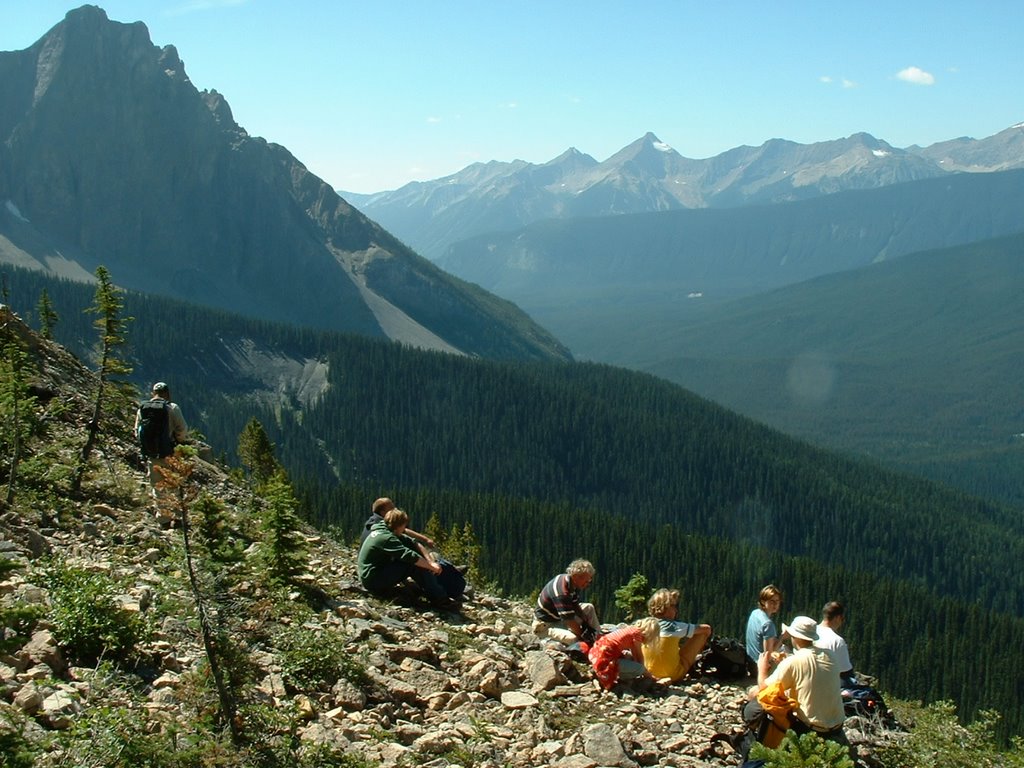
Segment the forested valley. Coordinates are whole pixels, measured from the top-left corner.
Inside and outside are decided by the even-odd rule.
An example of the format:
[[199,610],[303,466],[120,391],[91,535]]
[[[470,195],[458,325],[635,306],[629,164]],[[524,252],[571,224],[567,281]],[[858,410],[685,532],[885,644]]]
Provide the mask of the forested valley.
[[[1020,510],[973,497],[869,463],[811,448],[651,376],[593,364],[498,363],[408,349],[384,342],[258,322],[139,294],[125,294],[129,349],[139,390],[158,378],[169,382],[190,423],[229,461],[245,422],[258,417],[307,502],[307,514],[320,526],[354,539],[373,497],[387,493],[410,513],[416,526],[435,513],[445,526],[470,526],[482,547],[480,569],[486,578],[508,593],[528,596],[576,555],[590,558],[599,570],[591,595],[606,619],[615,619],[613,592],[635,573],[682,590],[686,618],[710,622],[719,634],[738,637],[760,586],[771,581],[784,590],[783,621],[800,612],[815,615],[827,599],[842,599],[849,605],[848,638],[857,667],[879,677],[881,687],[903,697],[955,699],[966,717],[981,709],[997,709],[1004,714],[1004,735],[1024,733],[1024,678],[1014,661],[1024,642],[1024,576],[1016,566],[1024,555]],[[44,288],[58,316],[53,337],[84,357],[95,333],[86,314],[93,288],[11,269],[5,278],[5,301],[37,327],[35,306]],[[228,351],[250,342],[282,358],[326,362],[329,386],[317,397],[307,398],[283,385],[275,390],[251,371],[240,373]]]

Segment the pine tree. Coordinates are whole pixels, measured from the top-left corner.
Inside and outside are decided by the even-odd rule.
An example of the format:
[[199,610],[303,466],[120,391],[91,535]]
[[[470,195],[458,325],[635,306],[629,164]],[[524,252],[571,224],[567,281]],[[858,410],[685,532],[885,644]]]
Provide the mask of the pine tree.
[[72,492],[78,494],[90,456],[100,433],[100,423],[108,387],[113,382],[111,377],[128,375],[132,369],[115,354],[116,349],[125,343],[126,324],[133,318],[121,316],[123,301],[120,290],[112,284],[108,270],[101,265],[96,268],[97,285],[94,302],[86,311],[99,315],[93,325],[99,330],[99,360],[98,373],[99,383],[93,406],[93,414],[87,426],[87,438],[82,450],[72,484]]
[[52,340],[52,332],[53,328],[57,323],[59,318],[53,307],[45,287],[41,292],[39,301],[37,305],[37,310],[40,322],[40,335],[47,340]]
[[7,488],[5,499],[7,504],[13,503],[17,481],[18,467],[23,454],[25,442],[35,429],[38,421],[35,408],[36,398],[27,391],[27,376],[32,370],[32,364],[29,356],[10,327],[9,309],[3,308],[4,322],[0,334],[2,353],[0,360],[0,411],[6,415],[0,424],[0,445],[7,458]]
[[245,425],[238,439],[238,453],[242,464],[249,472],[257,487],[267,482],[281,467],[274,454],[274,445],[267,435],[260,421],[254,417]]
[[306,546],[300,530],[301,522],[298,513],[299,503],[284,471],[278,469],[264,485],[262,489],[266,503],[261,526],[263,537],[260,548],[260,554],[266,569],[268,579],[271,583],[284,584],[292,582],[294,578],[306,570]]
[[615,591],[615,605],[624,613],[626,621],[632,621],[644,614],[647,601],[651,594],[651,587],[646,576],[639,573],[634,573],[626,584]]

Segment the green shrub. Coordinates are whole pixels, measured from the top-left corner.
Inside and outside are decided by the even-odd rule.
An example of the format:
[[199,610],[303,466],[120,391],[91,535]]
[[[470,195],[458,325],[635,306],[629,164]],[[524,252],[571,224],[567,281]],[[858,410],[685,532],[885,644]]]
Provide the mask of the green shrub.
[[646,604],[652,592],[648,579],[642,574],[635,572],[627,583],[615,590],[615,604],[625,617],[626,621],[632,621],[646,614]]
[[761,744],[755,744],[750,753],[751,758],[765,760],[765,768],[855,768],[847,747],[821,738],[812,732],[798,736],[794,731],[788,731],[778,748],[770,749]]
[[313,631],[300,627],[290,627],[279,635],[277,644],[281,654],[281,663],[286,684],[300,691],[328,690],[340,679],[344,678],[358,685],[366,683],[366,673],[364,667],[354,659],[344,645],[343,639],[334,633],[323,631]]
[[903,701],[891,701],[891,705],[899,721],[909,726],[906,736],[879,751],[880,763],[887,768],[1017,768],[1024,766],[1024,743],[1015,738],[1008,750],[1000,749],[994,732],[1000,716],[993,711],[982,711],[971,725],[962,725],[956,715],[955,705],[949,701],[938,701],[927,706]]
[[136,645],[146,639],[147,629],[141,616],[118,605],[115,599],[115,583],[105,574],[67,567],[57,562],[47,574],[47,585],[50,590],[51,611],[50,618],[54,628],[54,635],[68,656],[79,663],[91,664],[102,658],[121,660],[130,656]]
[[35,764],[35,757],[38,750],[33,745],[24,735],[26,718],[12,709],[5,708],[0,715],[0,768],[32,768]]

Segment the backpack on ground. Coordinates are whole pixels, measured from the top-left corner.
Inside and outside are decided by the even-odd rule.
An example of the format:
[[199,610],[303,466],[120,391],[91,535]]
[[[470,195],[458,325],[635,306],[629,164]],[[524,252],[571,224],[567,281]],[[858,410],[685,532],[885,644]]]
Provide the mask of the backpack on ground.
[[851,685],[842,687],[841,692],[845,714],[849,716],[886,716],[888,709],[881,694],[874,688],[867,685]]
[[144,457],[151,459],[156,458],[162,458],[172,455],[174,451],[174,446],[170,433],[168,412],[170,405],[166,400],[159,399],[143,402],[139,408],[139,420],[138,437],[140,449]]
[[712,636],[708,642],[706,649],[698,659],[696,664],[698,671],[702,674],[715,677],[722,680],[738,680],[748,676],[745,647],[738,639]]

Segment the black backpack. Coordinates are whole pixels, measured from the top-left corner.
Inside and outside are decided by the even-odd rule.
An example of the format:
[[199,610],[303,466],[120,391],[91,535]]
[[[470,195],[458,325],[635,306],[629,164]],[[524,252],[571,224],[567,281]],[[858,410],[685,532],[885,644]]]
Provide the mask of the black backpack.
[[737,639],[717,636],[712,636],[707,645],[706,649],[698,659],[696,665],[699,673],[723,680],[737,680],[748,676],[746,653],[744,644]]
[[888,709],[881,694],[873,687],[866,685],[844,685],[841,691],[846,716],[878,716],[883,717],[888,713]]
[[138,435],[140,450],[145,458],[164,458],[174,453],[174,446],[170,433],[168,412],[170,405],[166,400],[158,399],[143,402],[139,408],[139,422]]

